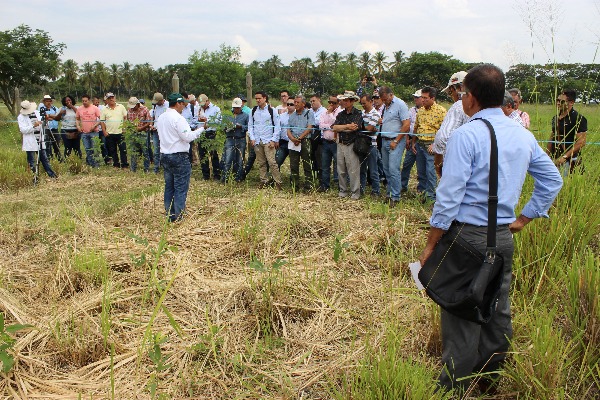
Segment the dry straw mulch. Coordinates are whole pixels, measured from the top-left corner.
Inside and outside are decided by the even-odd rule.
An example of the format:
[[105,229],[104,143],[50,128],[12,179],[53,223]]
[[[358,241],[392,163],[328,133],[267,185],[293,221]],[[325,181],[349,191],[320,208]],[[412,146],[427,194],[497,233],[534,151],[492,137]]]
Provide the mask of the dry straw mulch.
[[[368,352],[378,351],[389,326],[402,331],[405,354],[435,364],[438,345],[431,333],[431,305],[414,289],[405,265],[417,256],[426,231],[417,227],[426,220],[428,210],[418,206],[400,206],[392,211],[371,200],[351,201],[337,199],[336,195],[298,194],[236,187],[193,181],[188,200],[189,215],[183,222],[166,227],[162,220],[161,179],[128,174],[121,176],[67,177],[34,189],[2,195],[5,213],[0,238],[0,261],[1,267],[0,308],[10,322],[32,324],[35,328],[19,334],[14,353],[18,363],[0,382],[0,393],[9,398],[40,399],[112,398],[123,399],[150,398],[148,384],[157,381],[157,391],[173,398],[328,398],[327,388],[338,385],[344,375],[352,374]],[[94,213],[94,206],[137,188],[137,197],[108,212]],[[166,369],[158,372],[148,355],[153,334],[161,334],[165,340],[160,346]],[[105,275],[88,271],[80,266],[95,262],[107,266]],[[156,264],[156,278],[151,274],[162,235],[168,245]],[[111,317],[108,333],[103,334],[102,315]],[[342,250],[336,263],[333,257],[335,246]]]

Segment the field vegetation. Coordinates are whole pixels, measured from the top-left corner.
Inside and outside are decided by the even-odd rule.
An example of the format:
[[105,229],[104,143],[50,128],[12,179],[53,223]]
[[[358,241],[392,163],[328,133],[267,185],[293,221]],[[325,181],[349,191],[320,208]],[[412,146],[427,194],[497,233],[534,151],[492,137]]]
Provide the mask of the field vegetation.
[[[288,184],[283,191],[259,190],[256,171],[242,184],[223,184],[192,178],[186,219],[176,224],[166,224],[162,199],[163,180],[160,175],[116,171],[106,166],[92,171],[75,158],[53,166],[59,175],[58,181],[45,178],[34,188],[26,163],[16,122],[0,124],[0,326],[1,398],[26,399],[442,399],[434,392],[441,354],[438,307],[414,287],[406,264],[415,260],[424,245],[431,209],[409,194],[395,209],[367,197],[359,201],[340,200],[336,194],[294,193]],[[499,399],[592,399],[600,397],[600,214],[597,210],[600,185],[600,114],[595,106],[575,106],[589,121],[588,145],[584,148],[585,172],[567,178],[547,220],[537,220],[515,237],[516,251],[512,296],[514,335],[510,356],[504,370]],[[553,106],[525,105],[532,118],[532,130],[539,140],[548,140]],[[529,179],[521,196],[526,201],[533,187]],[[464,398],[482,398],[475,387]],[[2,121],[10,121],[5,109],[0,109]],[[284,182],[290,170],[283,169]]]

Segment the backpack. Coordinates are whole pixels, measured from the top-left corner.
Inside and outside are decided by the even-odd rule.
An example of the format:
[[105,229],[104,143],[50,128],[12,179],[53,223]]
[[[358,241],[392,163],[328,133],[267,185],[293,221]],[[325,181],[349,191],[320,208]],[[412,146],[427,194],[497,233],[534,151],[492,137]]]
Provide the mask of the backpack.
[[[268,103],[267,106],[269,113],[271,117],[272,125],[273,129],[275,129],[273,109]],[[256,111],[258,108],[258,106],[254,106],[252,109],[251,114],[254,122],[254,115]]]

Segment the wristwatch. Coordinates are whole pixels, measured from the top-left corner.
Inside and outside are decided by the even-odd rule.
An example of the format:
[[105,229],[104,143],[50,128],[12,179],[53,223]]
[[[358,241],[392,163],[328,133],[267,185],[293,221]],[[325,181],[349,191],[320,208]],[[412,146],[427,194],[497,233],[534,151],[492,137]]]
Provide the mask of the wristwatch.
[[563,155],[562,157],[565,161],[566,160],[569,158],[567,155]]
[[395,139],[392,141],[396,144],[398,144],[398,140],[396,139]]

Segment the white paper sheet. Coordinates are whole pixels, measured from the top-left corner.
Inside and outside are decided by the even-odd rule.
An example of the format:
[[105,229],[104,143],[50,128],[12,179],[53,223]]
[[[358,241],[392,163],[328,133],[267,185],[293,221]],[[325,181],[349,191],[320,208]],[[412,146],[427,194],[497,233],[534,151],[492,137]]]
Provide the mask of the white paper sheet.
[[288,149],[289,151],[293,151],[300,152],[301,150],[301,141],[297,146],[290,140],[288,143]]

